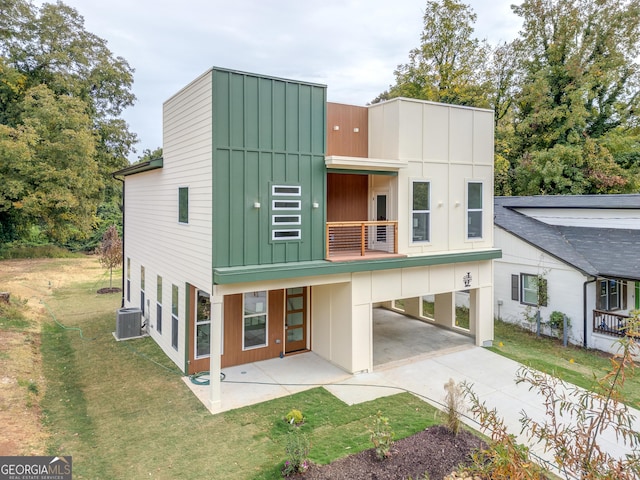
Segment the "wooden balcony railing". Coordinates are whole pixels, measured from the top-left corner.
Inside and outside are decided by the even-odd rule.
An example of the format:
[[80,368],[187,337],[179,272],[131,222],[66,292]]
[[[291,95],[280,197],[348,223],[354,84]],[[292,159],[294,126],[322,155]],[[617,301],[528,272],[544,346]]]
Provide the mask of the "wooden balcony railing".
[[613,312],[597,310],[593,310],[593,331],[595,332],[612,336],[618,336],[633,335],[638,336],[639,332],[631,332],[628,328],[628,322],[629,316],[625,314]]
[[397,254],[398,249],[397,232],[397,221],[351,221],[349,222],[328,222],[326,230],[326,250],[328,259],[375,256],[382,254]]

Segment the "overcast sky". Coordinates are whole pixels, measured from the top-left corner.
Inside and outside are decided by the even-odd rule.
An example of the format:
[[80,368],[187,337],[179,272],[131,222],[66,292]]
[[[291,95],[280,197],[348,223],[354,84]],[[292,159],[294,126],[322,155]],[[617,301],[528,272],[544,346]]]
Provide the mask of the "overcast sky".
[[[66,4],[73,7],[85,18],[85,28],[107,41],[112,54],[125,58],[135,70],[133,90],[137,98],[136,105],[125,111],[123,116],[140,140],[130,160],[135,161],[145,148],[152,149],[162,146],[162,103],[192,80],[214,66],[327,85],[328,101],[364,105],[389,87],[394,81],[393,71],[397,65],[407,62],[409,51],[419,45],[426,0],[182,0],[62,0]],[[510,4],[522,2],[515,0],[467,0],[478,17],[475,27],[477,38],[486,38],[491,44],[514,39],[521,25],[520,18],[511,11]]]

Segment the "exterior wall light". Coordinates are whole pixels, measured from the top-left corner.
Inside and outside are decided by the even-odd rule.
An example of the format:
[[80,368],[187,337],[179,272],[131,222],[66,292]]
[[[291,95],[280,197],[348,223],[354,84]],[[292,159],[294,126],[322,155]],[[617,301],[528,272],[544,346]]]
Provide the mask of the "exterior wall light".
[[261,206],[260,202],[254,202],[253,206],[254,208],[259,209]]

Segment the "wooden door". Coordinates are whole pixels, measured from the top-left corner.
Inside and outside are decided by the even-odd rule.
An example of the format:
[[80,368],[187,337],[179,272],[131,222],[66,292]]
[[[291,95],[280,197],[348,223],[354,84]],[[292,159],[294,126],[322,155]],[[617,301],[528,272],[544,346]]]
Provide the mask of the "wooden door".
[[286,295],[285,332],[285,353],[291,353],[307,349],[307,287],[287,288]]

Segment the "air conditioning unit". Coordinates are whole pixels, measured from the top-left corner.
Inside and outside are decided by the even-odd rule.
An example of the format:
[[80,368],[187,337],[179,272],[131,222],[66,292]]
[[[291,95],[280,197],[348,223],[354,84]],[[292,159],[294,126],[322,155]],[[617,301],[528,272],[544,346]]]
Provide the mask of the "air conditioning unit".
[[142,312],[140,308],[122,308],[117,311],[115,338],[118,340],[141,336],[141,322]]

